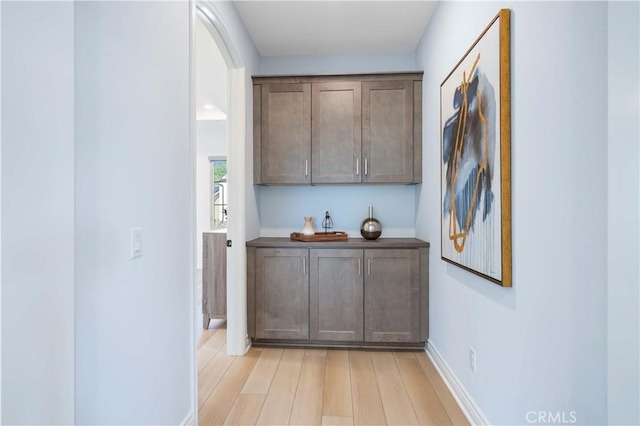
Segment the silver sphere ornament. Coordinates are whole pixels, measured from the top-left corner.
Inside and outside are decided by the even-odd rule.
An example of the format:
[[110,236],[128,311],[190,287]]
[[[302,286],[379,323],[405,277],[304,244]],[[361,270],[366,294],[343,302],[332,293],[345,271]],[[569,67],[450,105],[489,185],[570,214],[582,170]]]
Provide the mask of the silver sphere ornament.
[[361,225],[361,235],[366,239],[370,240],[374,240],[380,237],[382,229],[380,222],[377,219],[373,217],[373,209],[371,205],[369,208],[369,217],[364,220]]

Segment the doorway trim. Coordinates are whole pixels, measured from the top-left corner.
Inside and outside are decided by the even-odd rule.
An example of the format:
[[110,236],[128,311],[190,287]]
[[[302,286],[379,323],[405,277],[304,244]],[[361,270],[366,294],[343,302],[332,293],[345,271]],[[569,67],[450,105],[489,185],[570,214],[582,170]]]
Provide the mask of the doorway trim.
[[229,213],[228,238],[234,242],[232,247],[228,250],[227,273],[228,277],[227,294],[227,354],[232,355],[244,355],[248,349],[246,318],[246,253],[244,249],[246,220],[246,188],[245,184],[246,174],[245,154],[246,134],[246,87],[245,69],[238,51],[214,4],[209,1],[196,1],[196,14],[212,36],[227,64],[228,72],[228,108],[227,131],[227,158],[229,170]]
[[[244,246],[246,239],[246,165],[245,155],[246,135],[246,81],[244,63],[228,28],[224,23],[216,6],[213,2],[205,0],[196,0],[194,10],[191,16],[191,66],[193,70],[191,88],[192,97],[190,109],[195,112],[195,50],[192,46],[195,42],[195,20],[199,19],[211,35],[227,64],[228,77],[227,154],[229,189],[227,238],[233,242],[227,253],[227,355],[243,356],[251,346],[247,334],[246,307],[246,252]],[[197,353],[196,342],[197,335],[193,339],[192,375],[194,379],[192,404],[194,425],[198,423],[197,367],[196,360]],[[195,208],[196,204],[194,189],[191,198],[193,222],[192,242],[194,257],[191,262],[194,272],[197,263],[196,254]],[[195,150],[196,138],[194,113],[192,121],[191,152],[192,180],[195,184]],[[195,311],[191,323],[192,330],[199,313]],[[194,291],[190,306],[195,306],[196,295]]]

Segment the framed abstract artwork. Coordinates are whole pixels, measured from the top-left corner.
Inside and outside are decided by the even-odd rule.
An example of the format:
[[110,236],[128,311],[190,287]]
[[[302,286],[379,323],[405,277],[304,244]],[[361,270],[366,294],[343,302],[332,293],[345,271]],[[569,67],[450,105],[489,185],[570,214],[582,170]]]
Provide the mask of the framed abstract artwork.
[[511,239],[511,191],[510,88],[510,9],[502,9],[495,17],[444,80],[440,87],[441,141],[441,245],[442,259],[505,287],[512,286]]

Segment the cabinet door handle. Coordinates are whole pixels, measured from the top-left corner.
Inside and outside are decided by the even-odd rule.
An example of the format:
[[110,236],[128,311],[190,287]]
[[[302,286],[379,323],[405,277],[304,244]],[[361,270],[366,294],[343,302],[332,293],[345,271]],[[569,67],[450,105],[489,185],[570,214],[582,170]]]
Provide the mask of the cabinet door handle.
[[305,177],[309,176],[308,175],[308,160],[305,160]]
[[367,176],[368,174],[368,160],[366,157],[364,160],[364,175]]
[[367,275],[370,276],[371,274],[371,259],[369,259],[371,258],[367,259],[367,270],[368,268]]
[[361,260],[362,259],[358,258],[358,276],[362,275],[361,274]]
[[356,158],[356,174],[358,177],[360,173],[359,170],[359,158]]
[[306,257],[304,257],[302,258],[303,262],[303,275],[306,275]]

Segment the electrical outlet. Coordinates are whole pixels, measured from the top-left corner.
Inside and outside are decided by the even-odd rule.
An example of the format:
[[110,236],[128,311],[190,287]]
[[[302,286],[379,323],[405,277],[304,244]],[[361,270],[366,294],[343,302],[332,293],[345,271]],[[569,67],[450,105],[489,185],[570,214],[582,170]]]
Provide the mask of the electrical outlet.
[[131,228],[131,233],[130,254],[130,258],[133,259],[142,256],[142,228],[137,227],[135,228]]
[[476,353],[474,349],[470,347],[469,352],[469,358],[470,368],[474,374],[475,372],[476,374]]

